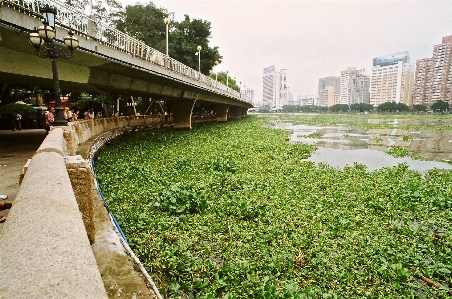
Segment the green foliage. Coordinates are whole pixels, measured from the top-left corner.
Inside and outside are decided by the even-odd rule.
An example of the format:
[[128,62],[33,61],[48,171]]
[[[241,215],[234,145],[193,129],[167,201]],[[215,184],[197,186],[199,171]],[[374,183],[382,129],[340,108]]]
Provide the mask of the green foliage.
[[346,104],[338,104],[334,105],[328,108],[332,112],[348,112],[350,109],[348,105]]
[[355,103],[350,105],[350,110],[353,111],[358,112],[373,111],[374,109],[373,105],[362,103]]
[[148,45],[161,52],[166,54],[166,26],[163,20],[166,16],[169,16],[171,20],[170,25],[172,31],[174,28],[173,14],[168,12],[165,8],[157,8],[151,0],[147,5],[140,4],[130,5],[126,6],[124,18],[116,21],[116,25],[117,29],[126,33],[142,41]]
[[441,100],[439,100],[432,104],[431,109],[434,111],[444,112],[449,110],[449,103]]
[[199,56],[195,55],[198,46],[202,46],[200,65],[201,73],[208,75],[215,65],[215,60],[221,63],[222,57],[219,53],[219,47],[209,47],[209,40],[211,37],[211,22],[200,19],[191,19],[187,14],[181,22],[174,21],[174,14],[163,8],[157,8],[153,2],[146,5],[138,4],[126,6],[125,16],[116,22],[117,29],[126,33],[144,42],[162,53],[166,53],[166,24],[162,21],[166,17],[170,17],[168,43],[169,56],[198,71]]
[[407,142],[412,141],[413,137],[412,135],[404,135],[403,137],[403,141]]
[[190,188],[181,188],[177,185],[173,185],[170,189],[164,189],[159,195],[156,200],[154,204],[155,207],[163,211],[168,212],[171,214],[176,214],[199,213],[203,211],[207,208],[208,202],[204,195],[204,191],[195,191]]
[[378,111],[383,112],[400,112],[409,111],[409,107],[405,104],[401,103],[389,102],[385,102],[387,103],[380,104],[377,108]]
[[387,151],[387,153],[397,158],[406,157],[410,157],[415,160],[424,160],[424,158],[422,156],[414,154],[410,152],[406,149],[398,146],[396,146]]
[[24,116],[27,114],[36,114],[36,110],[34,109],[29,105],[23,104],[10,103],[0,107],[0,115],[4,117],[12,117],[14,116],[16,112]]
[[210,73],[209,76],[210,78],[215,79],[216,79],[224,85],[229,87],[237,91],[240,91],[240,87],[238,86],[236,81],[225,72],[219,72],[217,75],[217,77],[215,73]]
[[310,134],[309,134],[305,137],[308,138],[312,138],[316,139],[321,138],[323,137],[323,133],[315,132]]
[[171,36],[169,55],[177,60],[194,69],[198,70],[199,58],[195,53],[197,52],[197,46],[202,46],[201,52],[200,65],[201,73],[208,75],[215,65],[215,61],[221,62],[223,57],[219,53],[219,49],[217,46],[213,47],[209,47],[209,40],[211,37],[211,22],[199,19],[192,19],[186,14],[184,20],[180,22],[175,22],[174,29],[171,33],[170,38]]
[[91,108],[94,108],[95,112],[104,110],[103,109],[102,104],[102,100],[97,98],[91,98],[87,99],[76,101],[74,105],[77,110],[79,111],[79,115],[83,116],[83,113]]
[[428,107],[424,105],[416,104],[418,105],[413,105],[413,110],[416,111],[426,112],[428,109]]
[[[419,282],[419,277],[426,276],[443,285],[452,285],[452,237],[450,229],[452,225],[452,171],[433,170],[422,174],[411,170],[404,164],[369,172],[361,165],[339,169],[304,161],[316,148],[306,144],[290,144],[286,140],[290,132],[263,127],[270,120],[296,120],[289,114],[251,117],[226,123],[196,123],[191,131],[156,130],[131,134],[100,152],[96,162],[98,177],[107,202],[121,225],[133,249],[148,270],[165,298],[360,298],[447,298],[447,292]],[[325,123],[345,123],[347,118],[352,123],[368,126],[375,125],[360,121],[356,115],[303,115],[302,122]],[[168,207],[155,206],[156,202],[166,202]]]

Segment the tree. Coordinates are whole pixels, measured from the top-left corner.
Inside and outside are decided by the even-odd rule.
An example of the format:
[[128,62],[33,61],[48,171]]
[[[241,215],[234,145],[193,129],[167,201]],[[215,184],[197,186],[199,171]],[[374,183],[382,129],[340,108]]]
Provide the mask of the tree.
[[409,107],[406,104],[402,103],[388,102],[384,102],[386,103],[380,104],[377,108],[377,110],[383,112],[398,112],[409,111]]
[[114,24],[120,21],[124,18],[124,13],[123,8],[121,4],[115,0],[97,0],[95,5],[93,5],[93,15],[95,19],[104,23],[110,25],[114,26]]
[[353,111],[359,112],[372,111],[374,109],[373,105],[362,103],[355,103],[350,105],[350,110]]
[[[151,2],[145,6],[141,4],[132,5],[126,6],[124,18],[116,21],[116,28],[121,31],[137,39],[142,41],[153,48],[163,53],[166,53],[166,26],[162,20],[166,17],[173,18],[173,14],[168,12],[165,8],[158,8]],[[174,22],[170,20],[169,29],[174,30]]]
[[142,41],[153,48],[163,53],[166,53],[166,26],[162,20],[166,17],[170,17],[169,30],[169,52],[169,56],[186,65],[198,71],[199,56],[195,55],[198,46],[201,46],[201,52],[200,67],[201,73],[208,75],[215,65],[215,61],[221,62],[223,57],[219,54],[218,47],[209,47],[209,40],[211,36],[211,23],[207,21],[199,19],[191,19],[187,14],[182,22],[174,22],[174,13],[170,13],[166,8],[158,8],[151,2],[145,6],[141,4],[126,7],[125,16],[116,22],[117,29],[130,35]]
[[419,105],[414,105],[413,107],[414,111],[420,111],[424,112],[428,110],[428,107],[427,106],[418,104]]
[[330,110],[332,112],[348,112],[349,110],[349,106],[346,104],[336,104],[332,106],[331,105]]
[[209,77],[213,79],[217,79],[218,81],[219,82],[226,86],[227,86],[232,89],[240,92],[240,88],[241,87],[237,86],[236,81],[225,72],[219,72],[218,74],[212,73],[210,73]]
[[434,111],[438,111],[442,112],[450,110],[449,109],[449,103],[441,100],[439,100],[432,104],[431,109]]
[[199,19],[195,19],[191,20],[189,16],[185,14],[185,19],[181,22],[176,22],[174,31],[171,32],[170,37],[170,46],[169,55],[177,60],[194,69],[198,70],[198,62],[199,57],[195,55],[198,46],[201,46],[200,57],[200,67],[201,73],[208,75],[215,65],[215,61],[221,62],[223,57],[219,54],[218,47],[209,47],[209,39],[211,36],[211,23],[207,21]]

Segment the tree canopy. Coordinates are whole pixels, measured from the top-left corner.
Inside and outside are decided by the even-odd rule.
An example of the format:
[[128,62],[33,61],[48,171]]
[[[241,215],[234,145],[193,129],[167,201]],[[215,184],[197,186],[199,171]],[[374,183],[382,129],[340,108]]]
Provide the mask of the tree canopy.
[[432,104],[431,109],[434,111],[438,111],[442,112],[450,110],[449,109],[449,103],[441,100],[438,101]]
[[208,75],[215,65],[215,60],[221,63],[222,57],[219,53],[219,47],[209,47],[209,40],[211,37],[211,22],[199,19],[191,19],[187,14],[181,22],[174,21],[174,14],[163,8],[158,8],[151,2],[146,5],[138,4],[126,7],[124,18],[117,21],[116,24],[117,29],[126,33],[144,42],[155,49],[166,54],[166,26],[163,20],[166,16],[170,19],[169,26],[169,35],[168,40],[169,56],[198,71],[199,56],[196,55],[198,46],[201,46],[200,67],[201,73]]
[[406,104],[402,103],[388,102],[384,102],[386,103],[380,104],[377,108],[377,110],[381,112],[398,112],[409,111],[409,108]]

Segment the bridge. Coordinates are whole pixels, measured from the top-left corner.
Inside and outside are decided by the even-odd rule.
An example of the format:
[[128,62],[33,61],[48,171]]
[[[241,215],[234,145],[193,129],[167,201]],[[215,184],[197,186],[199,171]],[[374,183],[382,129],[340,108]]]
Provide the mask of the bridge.
[[246,115],[247,109],[253,107],[251,101],[236,91],[206,76],[145,44],[144,43],[86,15],[83,11],[78,11],[57,0],[50,1],[0,0],[1,5],[0,10],[0,82],[52,88],[53,85],[50,60],[37,57],[34,49],[28,41],[28,34],[33,28],[42,26],[40,8],[46,4],[57,8],[56,31],[56,42],[61,46],[69,29],[79,38],[80,46],[75,50],[74,57],[68,60],[60,59],[57,64],[61,89],[77,90],[89,92],[103,92],[113,94],[166,100],[174,118],[174,128],[191,128],[191,114],[195,102],[207,103],[215,112],[218,121],[227,121],[227,115],[242,117]]

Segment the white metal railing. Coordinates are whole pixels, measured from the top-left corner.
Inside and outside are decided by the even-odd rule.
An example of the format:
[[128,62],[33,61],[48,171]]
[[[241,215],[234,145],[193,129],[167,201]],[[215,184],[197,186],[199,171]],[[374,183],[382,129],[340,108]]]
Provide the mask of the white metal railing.
[[153,64],[159,65],[167,69],[193,79],[208,86],[212,89],[216,89],[225,92],[241,101],[251,103],[251,100],[238,92],[211,78],[154,49],[143,42],[132,37],[102,22],[96,20],[85,14],[85,11],[70,6],[59,0],[3,0],[3,5],[10,7],[28,15],[41,18],[40,8],[45,5],[53,6],[57,9],[56,24],[66,29],[70,29],[80,36],[93,39],[104,45],[129,54]]

